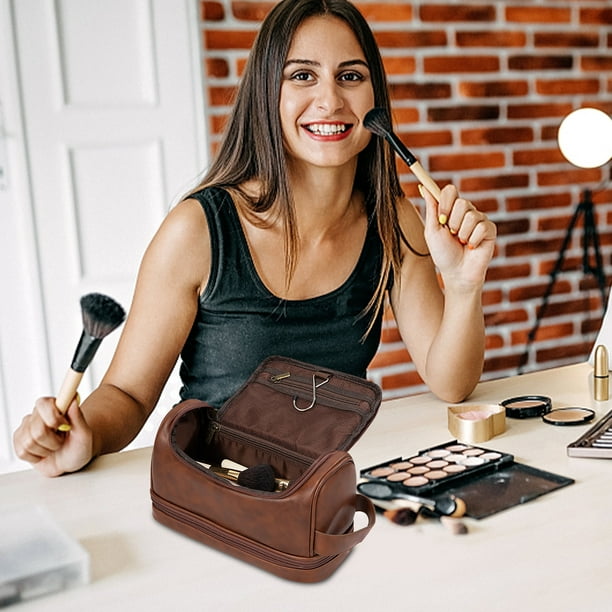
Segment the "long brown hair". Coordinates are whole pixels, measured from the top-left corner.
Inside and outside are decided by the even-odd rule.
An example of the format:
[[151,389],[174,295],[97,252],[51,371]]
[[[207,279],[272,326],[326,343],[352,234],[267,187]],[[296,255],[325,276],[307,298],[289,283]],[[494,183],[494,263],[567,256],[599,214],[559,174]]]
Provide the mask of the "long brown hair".
[[[355,35],[362,49],[369,67],[374,94],[375,106],[387,109],[390,117],[390,102],[386,77],[380,53],[371,29],[358,9],[347,0],[283,0],[274,7],[263,22],[250,54],[217,155],[197,189],[211,184],[238,191],[253,214],[268,211],[273,205],[277,206],[285,229],[285,248],[287,255],[287,277],[289,283],[294,268],[297,248],[297,228],[281,128],[279,103],[283,69],[295,32],[304,20],[310,17],[325,15],[337,17],[347,23]],[[366,310],[372,313],[370,328],[384,304],[385,294],[392,274],[399,283],[400,242],[403,238],[396,215],[396,203],[403,194],[397,174],[393,152],[382,138],[373,137],[368,145],[359,155],[354,186],[363,193],[368,215],[375,217],[383,247],[383,259],[378,287]],[[262,189],[255,199],[239,188],[243,183],[256,178]]]

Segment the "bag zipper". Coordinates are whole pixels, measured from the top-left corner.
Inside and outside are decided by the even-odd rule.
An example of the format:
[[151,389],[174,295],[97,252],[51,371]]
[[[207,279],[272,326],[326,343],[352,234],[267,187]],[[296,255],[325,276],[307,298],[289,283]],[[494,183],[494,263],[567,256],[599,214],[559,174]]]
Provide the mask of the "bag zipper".
[[294,569],[315,569],[324,565],[336,556],[326,556],[303,557],[304,561],[295,560],[270,548],[262,549],[263,544],[255,543],[251,544],[244,541],[247,536],[240,538],[232,536],[231,532],[217,527],[205,519],[162,498],[151,490],[151,496],[153,505],[157,510],[178,521],[192,527],[221,542],[271,563]]
[[305,466],[311,465],[313,460],[310,458],[286,448],[270,442],[265,441],[258,437],[222,424],[217,421],[211,421],[207,432],[206,445],[210,445],[215,436],[220,433],[239,441],[246,441],[249,445],[270,453],[283,456],[300,463]]

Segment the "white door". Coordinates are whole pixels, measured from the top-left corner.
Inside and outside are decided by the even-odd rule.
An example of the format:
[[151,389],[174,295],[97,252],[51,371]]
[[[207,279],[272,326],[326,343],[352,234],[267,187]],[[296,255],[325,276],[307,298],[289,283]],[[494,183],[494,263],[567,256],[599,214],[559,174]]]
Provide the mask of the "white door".
[[[82,327],[79,298],[88,292],[108,293],[128,310],[139,261],[145,248],[170,205],[187,189],[205,165],[197,3],[191,0],[0,0],[0,113],[0,215],[1,239],[0,416],[0,468],[14,462],[10,446],[10,434],[38,395],[55,394],[70,363]],[[116,331],[104,341],[80,388],[85,396],[103,375],[119,335]],[[177,398],[175,377],[160,405],[165,409]],[[140,442],[149,442],[159,417],[151,422]]]

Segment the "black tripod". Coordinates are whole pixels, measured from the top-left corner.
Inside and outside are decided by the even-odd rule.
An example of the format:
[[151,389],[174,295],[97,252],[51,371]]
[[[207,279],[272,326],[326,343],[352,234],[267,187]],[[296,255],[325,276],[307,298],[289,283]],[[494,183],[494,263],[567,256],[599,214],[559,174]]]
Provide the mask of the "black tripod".
[[[556,263],[550,274],[550,279],[542,300],[542,303],[538,311],[535,323],[528,335],[525,350],[518,369],[520,375],[528,359],[529,349],[535,337],[547,308],[549,299],[558,275],[562,268],[565,259],[566,251],[571,239],[573,230],[580,217],[584,215],[583,234],[583,246],[582,267],[584,274],[591,274],[596,278],[601,295],[602,308],[605,313],[607,302],[607,295],[606,280],[600,248],[600,244],[594,217],[592,194],[589,189],[585,189],[582,194],[582,198],[575,211],[567,229]],[[593,248],[595,265],[591,264],[590,251],[591,246]]]

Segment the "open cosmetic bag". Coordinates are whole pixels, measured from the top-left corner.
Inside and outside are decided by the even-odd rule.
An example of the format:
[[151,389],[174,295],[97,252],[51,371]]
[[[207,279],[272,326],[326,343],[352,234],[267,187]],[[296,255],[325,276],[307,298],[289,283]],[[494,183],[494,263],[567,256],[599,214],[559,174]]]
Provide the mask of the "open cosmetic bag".
[[[271,357],[262,362],[246,383],[218,411],[198,400],[186,400],[173,407],[161,424],[154,444],[151,468],[151,494],[154,518],[168,527],[284,578],[301,582],[315,582],[327,578],[345,559],[353,547],[367,535],[376,520],[371,501],[356,492],[356,470],[348,450],[363,433],[377,412],[382,397],[378,385],[360,378],[282,357]],[[228,460],[246,467],[270,465],[273,469],[276,485],[272,491],[242,486],[213,470]],[[367,515],[369,524],[358,530],[353,529],[354,516],[359,510]]]

